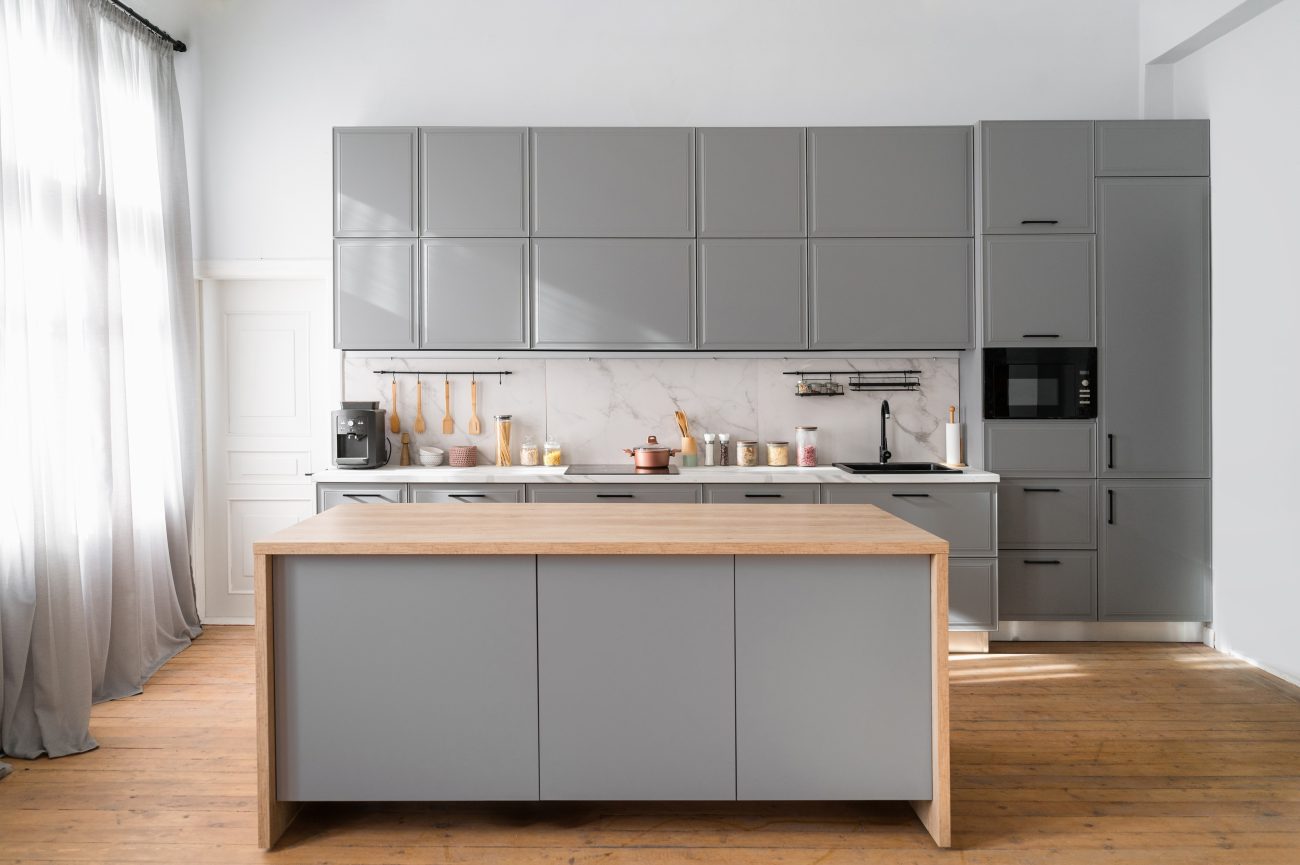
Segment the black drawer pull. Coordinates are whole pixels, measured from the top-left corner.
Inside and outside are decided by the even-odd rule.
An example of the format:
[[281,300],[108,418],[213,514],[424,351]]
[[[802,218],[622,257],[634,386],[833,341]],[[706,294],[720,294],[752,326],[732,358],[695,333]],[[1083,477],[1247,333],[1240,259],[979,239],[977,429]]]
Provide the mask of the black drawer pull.
[[628,493],[597,493],[596,498],[634,498],[636,494]]
[[1060,565],[1062,562],[1058,559],[1024,559],[1022,563],[1029,565]]
[[1019,224],[1026,225],[1055,225],[1059,223],[1059,220],[1053,219],[1022,219]]
[[386,503],[395,503],[383,494],[373,493],[344,493],[344,497],[360,503],[368,503],[369,500],[375,500]]
[[919,498],[930,497],[930,493],[893,493],[892,496],[898,498]]
[[1114,469],[1114,435],[1109,433],[1107,435],[1107,468]]
[[488,498],[487,494],[477,493],[479,494],[472,494],[468,493],[460,494],[450,493],[449,497],[457,499],[479,499]]
[[1028,333],[1022,334],[1022,338],[1041,338],[1045,339],[1054,338],[1060,338],[1060,334],[1052,333]]
[[1113,525],[1115,521],[1114,516],[1114,489],[1107,489],[1108,510],[1107,523]]
[[1061,492],[1061,488],[1041,487],[1024,487],[1023,492],[1040,492],[1057,493]]
[[777,493],[745,493],[744,498],[783,498],[783,494]]

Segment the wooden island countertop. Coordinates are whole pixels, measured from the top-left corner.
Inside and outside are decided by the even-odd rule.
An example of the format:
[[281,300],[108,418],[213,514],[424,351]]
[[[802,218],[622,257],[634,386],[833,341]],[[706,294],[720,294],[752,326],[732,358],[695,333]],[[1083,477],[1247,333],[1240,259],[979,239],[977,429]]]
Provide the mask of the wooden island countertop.
[[534,503],[477,505],[441,504],[340,505],[255,543],[254,555],[471,555],[475,554],[572,555],[743,555],[747,554],[912,555],[946,554],[950,545],[944,540],[872,505],[796,504],[757,508],[742,504],[576,504]]

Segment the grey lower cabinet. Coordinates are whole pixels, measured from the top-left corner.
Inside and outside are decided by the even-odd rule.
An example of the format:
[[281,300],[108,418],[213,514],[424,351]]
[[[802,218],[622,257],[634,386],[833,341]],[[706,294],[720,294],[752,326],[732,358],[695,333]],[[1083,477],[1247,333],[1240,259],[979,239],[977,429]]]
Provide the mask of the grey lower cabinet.
[[420,129],[420,233],[424,236],[454,236],[481,237],[528,235],[528,130],[521,128],[436,127]]
[[698,129],[696,149],[698,162],[697,219],[699,237],[735,237],[739,238],[802,237],[806,234],[805,203],[805,129],[798,127],[753,128],[721,127]]
[[931,484],[841,483],[823,485],[823,501],[832,504],[872,504],[948,541],[951,556],[995,557],[997,553],[996,504],[996,484]]
[[1093,204],[1093,123],[1089,121],[996,121],[982,123],[982,167],[983,231],[987,234],[1089,233],[1094,231]]
[[[728,556],[538,556],[537,561],[537,631],[541,799],[546,800],[727,800],[736,798],[736,689],[733,558]],[[927,665],[915,677],[920,686],[929,689],[928,652],[920,652]],[[928,717],[914,724],[928,734]],[[928,581],[916,579],[917,587],[928,588]]]
[[986,469],[1006,477],[1031,478],[1089,478],[1097,475],[1097,424],[1092,421],[1039,421],[1012,420],[984,422],[984,456]]
[[1101,428],[1103,452],[1102,475],[1110,478],[1206,477],[1210,476],[1210,404],[1209,181],[1205,178],[1105,178],[1097,181],[1098,238],[1098,272],[1101,326],[1100,361]]
[[421,240],[421,271],[420,348],[425,349],[525,349],[529,347],[528,280],[529,245],[527,238],[483,239],[438,239]]
[[965,238],[888,238],[854,239],[835,238],[810,241],[810,349],[967,348],[972,342],[973,240]]
[[341,504],[371,504],[400,503],[408,501],[406,485],[401,483],[321,483],[316,485],[317,512],[319,513]]
[[529,485],[527,489],[529,502],[608,503],[682,503],[691,504],[700,502],[700,489],[698,485],[681,483],[633,483],[624,484],[543,484]]
[[820,502],[820,484],[791,484],[781,483],[737,484],[727,483],[725,484],[706,484],[703,489],[704,501],[708,503],[741,504],[816,504]]
[[416,503],[457,503],[472,504],[495,503],[519,503],[524,501],[525,493],[524,485],[498,483],[479,485],[436,484],[416,483],[409,486],[409,501]]
[[334,299],[335,347],[342,349],[417,349],[417,241],[413,239],[347,238],[334,240]]
[[861,127],[809,128],[809,235],[816,237],[968,237],[974,234],[973,207],[973,129],[968,126],[928,126],[920,127]]
[[1091,550],[1003,550],[999,557],[999,596],[1000,618],[1009,621],[1090,621],[1097,619],[1097,553]]
[[1096,176],[1208,176],[1210,172],[1210,148],[1209,121],[1201,119],[1180,120],[1119,120],[1095,122]]
[[1205,621],[1209,619],[1211,562],[1210,555],[1211,517],[1210,481],[1206,480],[1105,480],[1100,483],[1102,513],[1099,522],[1099,613],[1102,620]]
[[689,240],[604,239],[541,239],[533,241],[533,347],[541,349],[600,349],[621,350],[690,349],[694,347],[695,242]]
[[991,235],[984,238],[984,345],[989,346],[1090,346],[1096,343],[1095,239],[1093,235],[1063,235],[1041,236]]
[[997,631],[999,618],[999,571],[997,558],[977,558],[953,557],[949,560],[949,631]]
[[689,128],[645,127],[608,127],[604,128],[534,128],[531,133],[531,178],[532,234],[537,237],[693,237],[695,233],[695,131]]
[[698,241],[698,332],[700,349],[802,350],[806,347],[807,249],[803,239],[713,239]]
[[1000,548],[1024,550],[1043,549],[1094,549],[1097,542],[1096,528],[1097,500],[1096,482],[1090,479],[1066,479],[1020,480],[1005,478],[998,485],[998,532]]
[[357,127],[333,129],[333,235],[339,237],[415,237],[417,230],[416,186],[418,145],[415,127]]
[[[735,793],[740,800],[925,799],[931,796],[929,629],[914,624],[929,617],[928,561],[923,557],[823,557],[739,556],[735,557]],[[692,718],[697,708],[674,700],[670,706],[653,705],[631,722],[639,732],[647,723],[677,725],[679,711]],[[628,675],[615,683],[636,694],[643,680]],[[640,627],[639,608],[629,606],[628,626]],[[542,716],[543,758],[545,762],[547,719]],[[721,703],[705,692],[706,705]],[[720,624],[721,633],[730,634],[730,623]],[[547,765],[543,762],[543,796]],[[695,639],[689,629],[682,639]]]
[[290,801],[531,800],[538,799],[538,673],[535,560],[533,556],[289,556],[277,560],[274,584],[276,697],[277,798]]

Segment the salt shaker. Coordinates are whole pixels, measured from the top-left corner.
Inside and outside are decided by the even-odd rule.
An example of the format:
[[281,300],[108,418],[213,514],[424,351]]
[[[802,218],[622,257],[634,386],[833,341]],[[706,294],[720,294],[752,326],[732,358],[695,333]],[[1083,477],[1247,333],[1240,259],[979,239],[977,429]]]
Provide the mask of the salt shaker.
[[719,452],[719,456],[717,464],[720,466],[727,466],[729,463],[730,449],[730,434],[718,434]]
[[705,466],[712,466],[716,464],[717,450],[717,435],[713,433],[704,433],[704,440],[705,444],[703,457]]

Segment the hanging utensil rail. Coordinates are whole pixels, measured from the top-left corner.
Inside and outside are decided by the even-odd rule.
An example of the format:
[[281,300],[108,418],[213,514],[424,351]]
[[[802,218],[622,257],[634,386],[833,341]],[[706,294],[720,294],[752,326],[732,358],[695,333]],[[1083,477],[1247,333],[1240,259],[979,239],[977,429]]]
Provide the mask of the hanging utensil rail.
[[502,370],[480,371],[437,371],[415,370],[373,370],[374,374],[381,375],[435,376],[497,376],[499,385],[503,377],[513,374],[512,371]]

